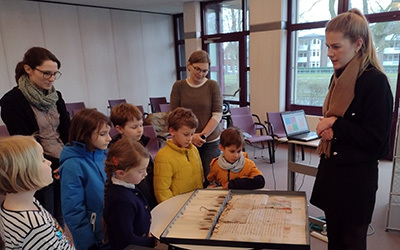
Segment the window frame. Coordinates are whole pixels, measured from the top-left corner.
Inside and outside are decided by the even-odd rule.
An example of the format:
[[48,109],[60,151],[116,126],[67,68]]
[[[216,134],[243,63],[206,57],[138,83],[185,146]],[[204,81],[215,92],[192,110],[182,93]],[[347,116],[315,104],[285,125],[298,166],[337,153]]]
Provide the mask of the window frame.
[[[177,14],[173,15],[174,38],[175,58],[176,70],[176,74],[177,80],[182,80],[181,74],[183,71],[186,75],[187,68],[186,70],[186,62],[183,67],[180,64],[181,52],[179,48],[179,46],[185,46],[185,38],[180,38],[179,33],[180,29],[184,29],[183,24],[182,27],[179,27],[179,23],[180,23],[184,24],[183,19],[183,13],[179,13],[181,14]],[[182,19],[181,23],[178,19]],[[185,55],[182,56],[185,58]]]
[[[294,0],[288,0],[288,11],[287,34],[286,73],[286,91],[285,95],[286,105],[286,110],[292,110],[305,109],[306,114],[313,115],[322,115],[322,107],[318,106],[313,106],[294,104],[291,103],[292,93],[292,85],[295,84],[292,79],[291,70],[291,61],[297,58],[295,53],[291,54],[292,41],[293,37],[292,32],[303,30],[320,28],[324,28],[326,24],[329,20],[320,21],[307,23],[292,23],[293,2]],[[365,15],[369,23],[374,23],[394,21],[400,21],[400,11],[393,11],[391,12],[387,12],[368,14]],[[349,0],[338,0],[338,14],[345,12],[349,10]],[[396,101],[396,105],[398,106],[398,96],[399,88],[396,88],[396,96],[394,100]],[[400,85],[398,76],[396,86]],[[397,106],[394,112],[397,112],[398,108]],[[399,75],[400,73],[400,62],[399,64]],[[320,57],[325,56],[321,54]]]
[[[240,88],[239,95],[239,101],[231,100],[226,100],[231,104],[242,106],[247,106],[251,104],[247,99],[248,92],[247,87],[247,78],[250,68],[247,64],[247,38],[250,34],[248,27],[247,13],[248,9],[248,0],[242,0],[242,10],[243,18],[242,16],[243,24],[242,31],[238,32],[226,33],[218,33],[218,29],[216,34],[207,35],[205,31],[206,29],[206,8],[208,5],[221,3],[225,0],[215,0],[213,1],[201,2],[201,27],[202,49],[209,52],[209,43],[216,42],[239,42],[239,88]],[[218,79],[214,79],[219,83]],[[216,28],[219,29],[219,24]]]
[[[294,24],[292,23],[293,1],[297,0],[288,0],[288,12],[287,35],[286,78],[286,110],[293,110],[304,109],[307,115],[315,115],[322,116],[322,107],[316,106],[310,106],[294,104],[291,104],[292,84],[291,65],[291,60],[294,60],[295,53],[291,54],[292,40],[292,32],[302,30],[318,28],[324,28],[326,24],[329,20],[315,22]],[[400,94],[400,57],[399,55],[398,73],[395,93],[393,93],[394,97],[394,108],[391,126],[390,145],[390,150],[386,158],[390,160],[393,158],[393,154],[395,137],[396,126],[398,118]],[[369,23],[375,23],[395,21],[400,21],[400,11],[393,11],[389,12],[385,12],[369,14],[364,14]],[[338,0],[338,15],[349,10],[349,0]]]

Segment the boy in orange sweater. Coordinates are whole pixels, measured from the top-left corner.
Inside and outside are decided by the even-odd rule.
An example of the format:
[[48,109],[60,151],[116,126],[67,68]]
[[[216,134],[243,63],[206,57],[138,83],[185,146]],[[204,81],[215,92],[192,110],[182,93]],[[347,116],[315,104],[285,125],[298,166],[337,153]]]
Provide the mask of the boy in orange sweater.
[[247,157],[247,153],[243,152],[242,151],[245,142],[241,130],[236,127],[229,127],[223,131],[221,135],[219,149],[223,152],[220,156],[212,160],[210,167],[210,172],[207,177],[208,181],[211,183],[208,187],[215,187],[221,185],[223,189],[259,189],[264,187],[265,181],[261,171],[257,168],[254,162]]

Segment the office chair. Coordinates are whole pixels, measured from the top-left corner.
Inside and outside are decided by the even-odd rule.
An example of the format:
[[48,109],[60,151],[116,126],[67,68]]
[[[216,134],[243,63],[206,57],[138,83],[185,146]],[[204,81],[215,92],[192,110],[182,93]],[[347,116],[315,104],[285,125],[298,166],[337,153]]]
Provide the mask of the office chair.
[[109,106],[107,107],[111,109],[110,110],[115,106],[122,103],[126,103],[126,99],[115,99],[111,100],[108,100]]
[[160,110],[162,112],[170,112],[170,104],[168,103],[161,103],[163,104],[159,104]]
[[256,124],[256,128],[260,133],[262,136],[263,132],[263,126],[258,124],[261,124],[261,121],[258,115],[250,113],[250,109],[249,106],[244,106],[246,107],[236,107],[230,108],[230,111],[231,115],[235,115],[250,114],[252,115],[254,119]]
[[[267,122],[268,129],[264,124],[259,123],[255,123],[251,114],[242,114],[240,115],[231,115],[232,122],[234,126],[239,127],[243,132],[246,143],[253,147],[253,155],[255,159],[255,148],[259,148],[262,150],[266,147],[265,142],[268,148],[269,154],[270,163],[274,163],[275,159],[274,140],[271,133],[272,128],[270,126]],[[256,125],[263,127],[265,135],[258,135],[256,131],[257,130]],[[262,151],[261,153],[262,156]]]
[[64,104],[66,105],[67,112],[68,112],[71,119],[75,114],[86,107],[84,103],[85,102],[74,102],[72,103],[68,103]]
[[286,133],[283,125],[281,116],[281,112],[266,112],[267,119],[268,121],[271,125],[273,129],[273,135],[276,140],[278,140],[282,139],[282,141],[285,140],[286,137]]
[[167,104],[167,102],[166,97],[150,97],[149,99],[151,108],[151,112],[154,113],[158,112],[162,112],[160,108],[160,104]]
[[[140,110],[143,115],[145,114],[144,109],[142,105],[136,105],[136,107]],[[147,114],[147,113],[146,112],[146,114]]]
[[147,125],[143,126],[143,135],[144,135],[150,138],[150,139],[147,145],[146,146],[147,149],[151,155],[153,159],[160,148],[158,137],[153,125]]

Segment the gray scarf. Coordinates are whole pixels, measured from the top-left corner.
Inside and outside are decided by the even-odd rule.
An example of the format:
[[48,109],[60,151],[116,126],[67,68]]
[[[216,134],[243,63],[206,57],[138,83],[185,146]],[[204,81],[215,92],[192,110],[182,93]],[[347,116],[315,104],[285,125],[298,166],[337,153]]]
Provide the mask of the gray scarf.
[[241,154],[240,158],[236,161],[234,163],[230,163],[225,160],[223,152],[218,158],[218,163],[221,168],[227,170],[229,170],[234,173],[237,173],[241,171],[244,165],[244,161],[245,161],[243,154]]
[[19,78],[18,83],[18,87],[21,91],[30,104],[36,107],[38,110],[43,111],[47,111],[51,109],[56,103],[58,100],[58,96],[54,86],[53,85],[49,91],[48,92],[46,96],[43,91],[34,85],[26,75],[23,75]]

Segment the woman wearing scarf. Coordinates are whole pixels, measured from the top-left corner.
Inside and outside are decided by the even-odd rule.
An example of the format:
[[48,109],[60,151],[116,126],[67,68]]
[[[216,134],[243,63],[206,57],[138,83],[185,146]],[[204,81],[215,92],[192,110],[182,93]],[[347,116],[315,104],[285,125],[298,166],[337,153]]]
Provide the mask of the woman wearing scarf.
[[[10,135],[34,135],[43,148],[45,157],[52,162],[51,166],[57,178],[58,175],[59,159],[61,151],[68,138],[69,116],[66,110],[65,103],[60,92],[56,91],[53,82],[61,76],[61,72],[58,71],[61,65],[60,61],[51,52],[44,48],[38,47],[31,47],[25,54],[23,60],[17,64],[15,71],[15,78],[18,85],[5,94],[0,100],[1,112],[1,117],[6,125]],[[61,225],[63,225],[60,197],[59,181],[55,180],[52,184],[36,192],[35,196],[43,206],[48,211],[54,216]]]
[[369,223],[371,222],[378,182],[378,160],[387,155],[389,147],[389,139],[393,105],[393,98],[387,77],[377,59],[367,20],[358,9],[352,9],[348,12],[339,15],[331,20],[326,27],[326,43],[328,50],[328,56],[332,62],[334,70],[329,89],[323,107],[323,117],[317,125],[317,133],[322,137],[318,150],[320,157],[319,167],[311,198],[311,203],[325,211],[328,235],[328,249],[358,249],[366,249],[366,237]]

